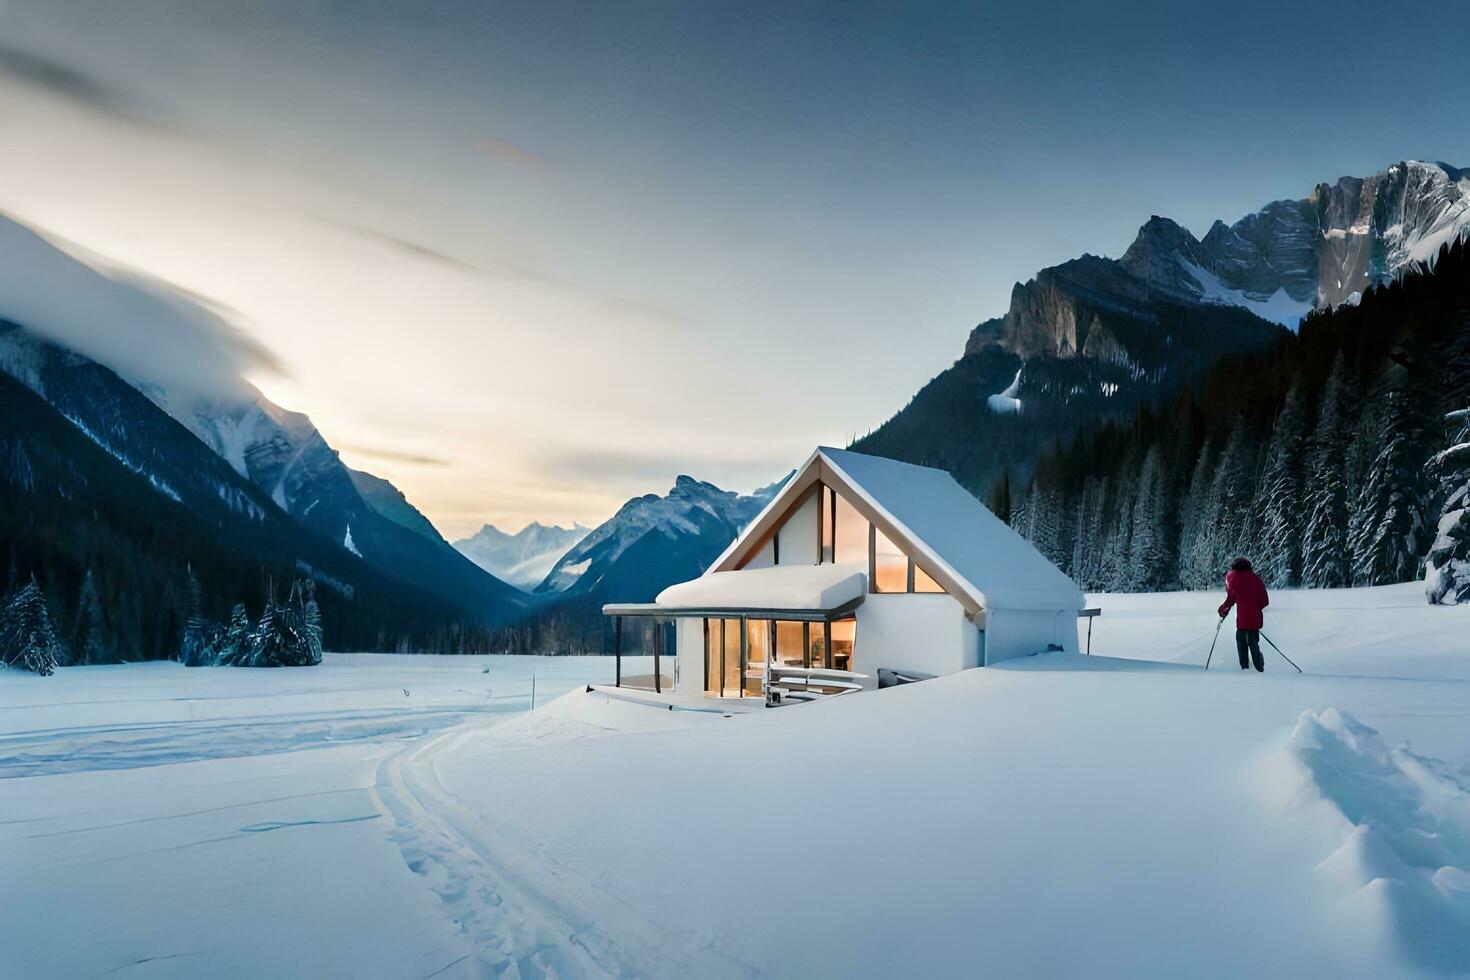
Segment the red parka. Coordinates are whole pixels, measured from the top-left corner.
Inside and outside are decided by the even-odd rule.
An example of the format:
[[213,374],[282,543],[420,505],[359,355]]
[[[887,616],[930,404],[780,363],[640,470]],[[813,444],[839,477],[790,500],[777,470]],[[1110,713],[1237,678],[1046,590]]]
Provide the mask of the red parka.
[[1261,629],[1263,625],[1262,610],[1269,605],[1269,596],[1263,582],[1253,571],[1248,570],[1227,572],[1225,581],[1227,594],[1226,600],[1217,610],[1222,618],[1227,615],[1233,604],[1237,610],[1236,629]]

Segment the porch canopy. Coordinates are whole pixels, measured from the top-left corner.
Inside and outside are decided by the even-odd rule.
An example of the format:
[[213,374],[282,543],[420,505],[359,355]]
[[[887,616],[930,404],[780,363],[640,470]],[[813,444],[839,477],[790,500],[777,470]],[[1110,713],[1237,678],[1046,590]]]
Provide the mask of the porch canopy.
[[825,621],[850,615],[862,602],[866,592],[866,575],[857,565],[785,565],[711,573],[664,589],[653,603],[604,605],[603,614],[613,616],[652,616],[664,618],[776,618],[790,620]]
[[[858,566],[827,564],[823,565],[790,565],[707,573],[701,577],[665,588],[652,603],[603,605],[603,614],[614,618],[614,645],[617,685],[622,687],[622,617],[629,616],[675,619],[681,618],[790,620],[825,623],[851,615],[863,601],[867,591],[866,573]],[[662,631],[654,630],[654,691],[662,691],[661,662],[663,651]]]

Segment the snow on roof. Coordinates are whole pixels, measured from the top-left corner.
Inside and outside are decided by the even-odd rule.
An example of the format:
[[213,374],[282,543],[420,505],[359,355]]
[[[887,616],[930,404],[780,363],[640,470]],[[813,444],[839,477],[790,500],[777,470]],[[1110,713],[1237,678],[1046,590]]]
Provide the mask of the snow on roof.
[[1075,609],[1082,606],[1082,593],[1074,582],[962,487],[946,471],[822,446],[816,452],[865,496],[868,503],[890,519],[898,530],[906,532],[913,546],[944,565],[971,587],[982,606],[989,609],[1008,608],[1040,610]]
[[865,573],[855,565],[785,565],[735,571],[715,572],[664,589],[657,597],[656,605],[670,609],[771,609],[831,611],[862,597],[865,592]]

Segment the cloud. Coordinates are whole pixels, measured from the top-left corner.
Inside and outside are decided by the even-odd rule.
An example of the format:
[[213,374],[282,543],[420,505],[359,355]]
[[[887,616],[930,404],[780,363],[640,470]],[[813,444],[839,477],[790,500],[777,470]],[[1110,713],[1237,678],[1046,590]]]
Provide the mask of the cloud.
[[688,320],[682,314],[649,301],[605,291],[522,264],[501,261],[490,264],[478,264],[451,254],[433,246],[378,229],[338,221],[328,218],[316,218],[322,224],[386,247],[403,256],[432,264],[451,271],[505,281],[518,281],[548,287],[597,305],[613,314],[630,314],[665,327],[684,325]]
[[70,65],[44,55],[0,43],[0,73],[96,111],[152,127],[161,126],[144,102],[135,95]]
[[505,160],[529,167],[540,168],[546,165],[545,159],[520,147],[510,143],[493,139],[486,138],[479,140],[476,144],[477,149],[488,157],[497,160]]
[[83,261],[27,226],[0,213],[0,316],[106,365],[130,380],[156,383],[171,390],[208,397],[241,392],[246,373],[286,373],[273,353],[230,323],[219,307],[142,273],[107,267],[101,260]]
[[388,461],[413,465],[436,466],[446,466],[450,464],[450,460],[440,457],[356,444],[341,444],[338,448],[342,451]]

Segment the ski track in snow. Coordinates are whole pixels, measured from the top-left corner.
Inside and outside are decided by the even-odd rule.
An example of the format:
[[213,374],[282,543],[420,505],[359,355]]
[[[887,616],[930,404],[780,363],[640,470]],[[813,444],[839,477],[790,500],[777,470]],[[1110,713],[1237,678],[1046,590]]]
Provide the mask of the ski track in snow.
[[89,728],[75,728],[0,737],[0,780],[96,770],[123,769],[294,751],[304,747],[388,739],[411,739],[460,724],[475,712],[471,709],[460,710],[403,708],[390,711],[339,712],[310,716],[270,716],[240,719],[227,725],[216,722],[129,725]]
[[1288,753],[1300,776],[1296,802],[1328,806],[1336,818],[1339,845],[1317,868],[1344,896],[1339,912],[1347,925],[1366,932],[1385,931],[1407,960],[1434,972],[1470,972],[1470,948],[1461,939],[1470,932],[1470,791],[1445,762],[1413,753],[1407,745],[1391,749],[1374,729],[1334,707],[1318,712],[1304,711],[1288,741]]
[[485,814],[467,806],[446,789],[433,769],[435,757],[484,732],[483,720],[413,743],[382,761],[373,794],[397,826],[392,834],[411,872],[424,876],[474,947],[474,976],[531,978],[636,977],[651,975],[642,962],[648,949],[659,949],[657,975],[713,977],[756,975],[756,970],[720,951],[713,937],[705,936],[691,946],[670,935],[666,927],[627,904],[616,901],[547,852],[528,853],[510,840],[511,831],[492,822]]

